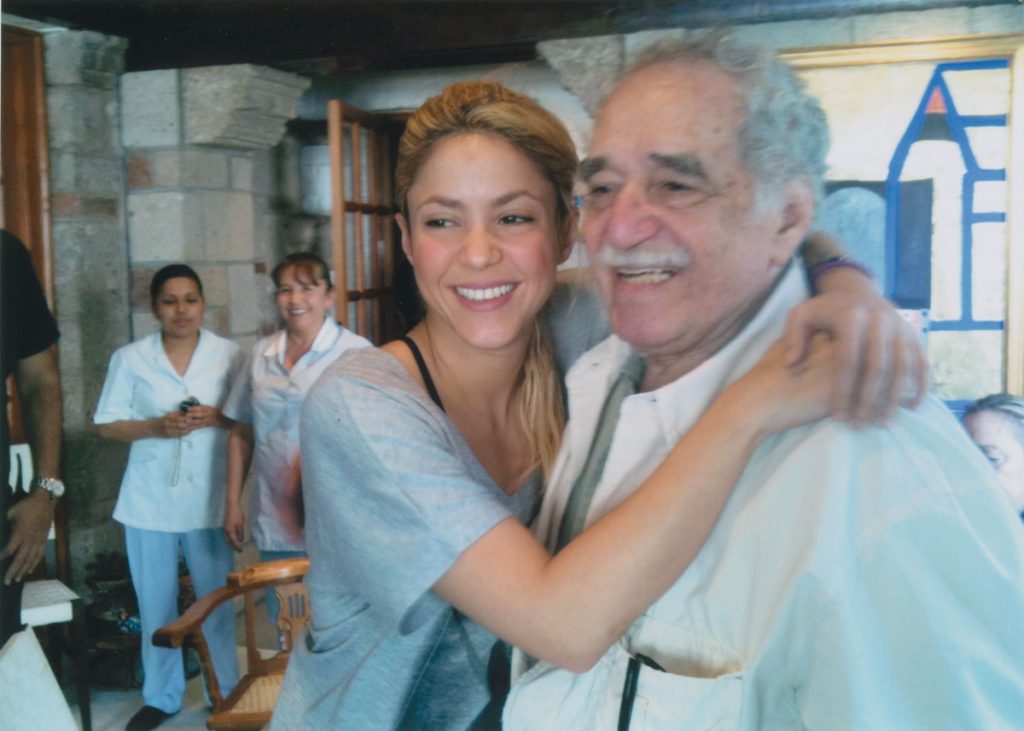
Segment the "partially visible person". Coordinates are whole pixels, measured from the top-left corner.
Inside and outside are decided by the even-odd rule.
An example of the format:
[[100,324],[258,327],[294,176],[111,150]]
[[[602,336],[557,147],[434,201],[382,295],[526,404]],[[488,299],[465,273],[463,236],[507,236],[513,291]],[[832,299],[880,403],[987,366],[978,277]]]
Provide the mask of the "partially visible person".
[[[142,628],[143,706],[128,723],[126,731],[145,731],[156,727],[180,709],[186,683],[181,652],[152,645],[152,632],[178,617],[178,553],[182,552],[198,597],[222,586],[233,567],[233,554],[222,534],[228,432],[233,422],[220,411],[241,361],[238,345],[201,327],[204,308],[202,285],[197,273],[185,264],[171,264],[155,272],[150,285],[151,305],[161,330],[119,349],[113,354],[94,418],[102,437],[132,443],[113,518],[124,524],[126,548],[132,580],[138,598]],[[232,607],[226,604],[212,613],[203,626],[222,691],[227,695],[237,682],[238,670]]]
[[1024,518],[1024,398],[1004,393],[988,395],[972,403],[965,411],[962,422],[967,431],[992,465],[1015,510]]
[[[1024,535],[975,446],[939,401],[927,396],[917,410],[900,409],[881,425],[856,430],[833,419],[784,430],[763,441],[750,459],[693,561],[590,669],[579,674],[542,662],[531,667],[512,687],[503,717],[505,731],[599,731],[629,726],[651,730],[734,729],[993,731],[1020,729],[1024,702]],[[588,157],[581,164],[585,190],[583,237],[615,334],[579,358],[567,378],[571,420],[534,529],[550,548],[598,526],[639,496],[651,465],[665,459],[673,441],[694,431],[779,336],[810,293],[796,250],[814,215],[829,146],[826,116],[794,71],[770,50],[749,46],[724,33],[699,33],[641,52],[597,114]],[[636,393],[614,400],[617,372],[637,358],[647,365]],[[589,473],[590,455],[606,446],[608,459]],[[736,433],[708,446],[708,455],[729,446]],[[756,410],[770,394],[762,391],[746,404]]]
[[[801,367],[787,368],[778,347],[751,374],[712,406],[706,419],[684,440],[667,439],[671,457],[637,472],[646,482],[634,499],[552,557],[529,533],[543,477],[551,470],[564,422],[560,379],[542,313],[555,285],[557,263],[568,255],[577,228],[572,196],[577,157],[569,134],[553,115],[527,97],[490,81],[452,84],[411,115],[400,144],[396,183],[403,250],[412,265],[427,315],[407,336],[378,347],[347,352],[323,374],[305,401],[301,428],[312,624],[291,658],[272,724],[273,729],[400,729],[450,731],[495,727],[508,666],[496,635],[556,664],[581,669],[594,661],[685,566],[698,549],[755,445],[775,430],[824,416],[837,372],[850,369],[834,343],[817,348]],[[630,363],[622,383],[642,378],[642,364]]]
[[[327,264],[314,253],[296,253],[286,256],[270,273],[276,289],[275,300],[285,328],[258,341],[243,372],[234,384],[222,412],[235,421],[228,441],[227,484],[223,529],[227,540],[237,552],[242,549],[247,515],[242,502],[243,485],[252,459],[255,487],[250,515],[252,538],[264,561],[305,555],[299,435],[299,416],[306,394],[323,371],[347,349],[367,347],[370,342],[335,323],[332,313],[333,290]],[[275,593],[268,591],[268,607],[272,621],[277,617]]]
[[55,346],[59,333],[25,246],[7,230],[0,230],[2,242],[2,340],[0,346],[4,384],[12,373],[21,404],[26,441],[31,449],[34,475],[30,492],[14,494],[8,487],[10,435],[7,419],[7,391],[3,387],[2,443],[0,447],[0,476],[4,481],[0,493],[0,570],[4,582],[0,592],[0,647],[20,626],[22,580],[42,559],[57,500],[65,491],[59,476],[62,418],[62,395]]

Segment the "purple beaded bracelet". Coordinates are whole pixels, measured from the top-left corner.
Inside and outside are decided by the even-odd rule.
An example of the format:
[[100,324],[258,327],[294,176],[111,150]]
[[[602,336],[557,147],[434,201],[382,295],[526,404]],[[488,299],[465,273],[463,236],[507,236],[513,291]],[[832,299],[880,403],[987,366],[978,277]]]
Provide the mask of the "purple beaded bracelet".
[[815,264],[808,269],[808,275],[812,282],[816,282],[821,275],[828,270],[840,267],[848,267],[860,272],[869,279],[873,279],[873,275],[869,269],[852,258],[846,255],[838,255],[829,257]]

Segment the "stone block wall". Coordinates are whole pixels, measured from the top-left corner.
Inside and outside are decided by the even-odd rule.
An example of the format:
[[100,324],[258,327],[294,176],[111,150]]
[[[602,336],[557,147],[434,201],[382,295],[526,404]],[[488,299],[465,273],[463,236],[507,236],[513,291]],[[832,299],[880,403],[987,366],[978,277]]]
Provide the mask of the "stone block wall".
[[146,282],[155,270],[166,263],[184,261],[198,269],[207,291],[206,327],[247,344],[274,323],[265,275],[266,264],[282,247],[278,239],[282,228],[276,217],[277,178],[271,149],[278,144],[308,80],[264,67],[239,65],[194,69],[150,71],[125,74],[121,81],[122,138],[126,152],[128,237],[133,281],[131,307],[132,332],[135,338],[157,329],[150,312]]
[[99,439],[92,425],[92,416],[112,350],[129,340],[127,296],[128,267],[124,219],[124,179],[118,115],[118,79],[122,71],[126,41],[92,32],[66,32],[45,34],[45,63],[50,166],[52,249],[57,318],[61,334],[59,347],[64,415],[64,476],[67,486],[73,581],[80,587],[85,575],[84,564],[95,552],[118,549],[122,537],[110,519],[124,464],[125,446]]

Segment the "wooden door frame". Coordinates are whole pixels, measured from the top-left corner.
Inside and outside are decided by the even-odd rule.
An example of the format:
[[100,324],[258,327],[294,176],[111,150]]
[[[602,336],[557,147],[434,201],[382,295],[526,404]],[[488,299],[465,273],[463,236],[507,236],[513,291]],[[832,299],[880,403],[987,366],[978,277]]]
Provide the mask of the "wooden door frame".
[[4,227],[24,242],[30,252],[34,266],[52,310],[54,306],[50,216],[48,135],[46,107],[44,49],[42,36],[35,32],[3,24],[2,31],[3,62],[2,67],[2,151],[0,158],[2,170]]

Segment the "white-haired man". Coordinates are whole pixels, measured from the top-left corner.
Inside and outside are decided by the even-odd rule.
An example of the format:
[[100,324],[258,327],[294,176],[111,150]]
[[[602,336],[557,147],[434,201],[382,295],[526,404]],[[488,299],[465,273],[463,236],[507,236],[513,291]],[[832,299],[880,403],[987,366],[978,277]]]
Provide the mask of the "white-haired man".
[[[887,426],[860,430],[830,420],[775,436],[759,448],[701,552],[682,577],[589,672],[579,675],[539,663],[516,681],[505,709],[505,729],[573,729],[1011,729],[1024,724],[1024,532],[977,450],[939,403],[930,399],[916,412],[900,412]],[[779,335],[789,309],[807,297],[805,274],[792,258],[812,218],[829,139],[824,114],[789,68],[773,55],[715,35],[652,52],[629,71],[601,110],[583,172],[587,191],[584,236],[615,335],[581,358],[568,376],[570,423],[536,529],[554,549],[623,500],[651,471],[717,392],[749,368]],[[602,400],[635,352],[646,364],[637,391],[602,421]],[[596,447],[600,433],[613,435],[606,451]]]

